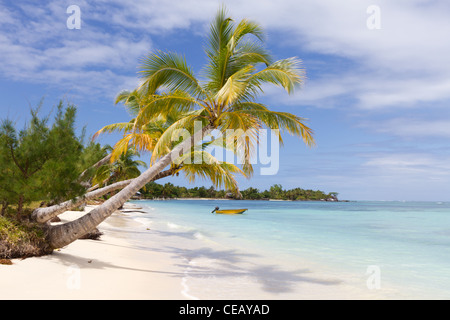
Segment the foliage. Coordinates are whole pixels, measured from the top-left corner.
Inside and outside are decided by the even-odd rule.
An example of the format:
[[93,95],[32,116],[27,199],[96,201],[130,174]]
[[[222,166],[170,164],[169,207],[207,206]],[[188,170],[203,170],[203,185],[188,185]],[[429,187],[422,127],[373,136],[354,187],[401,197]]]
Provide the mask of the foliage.
[[[143,197],[148,199],[159,198],[222,198],[233,197],[233,194],[228,191],[222,190],[216,190],[212,185],[208,190],[205,186],[189,188],[176,186],[171,183],[159,184],[155,182],[151,182],[142,189],[140,191]],[[283,190],[282,185],[276,184],[269,188],[269,190],[259,191],[258,189],[251,187],[241,191],[242,196],[244,200],[258,200],[267,199],[290,200],[305,200],[315,201],[332,199],[335,193],[324,193],[323,191],[298,188],[287,190]]]
[[110,147],[108,145],[102,146],[98,143],[92,142],[94,141],[89,141],[84,147],[78,163],[78,166],[81,171],[83,171],[81,175],[81,181],[85,181],[93,178],[96,172],[97,168],[93,167],[93,166],[99,159],[103,159],[108,153],[110,151]]
[[62,101],[58,104],[52,125],[49,121],[50,115],[41,118],[38,113],[42,103],[36,108],[31,110],[31,119],[22,130],[16,129],[15,124],[7,118],[1,122],[0,133],[0,200],[3,214],[9,204],[16,204],[19,217],[23,212],[24,205],[33,201],[57,202],[73,198],[84,193],[86,189],[80,182],[78,178],[84,166],[89,165],[98,160],[98,146],[90,145],[86,148],[82,145],[82,138],[75,135],[75,127],[76,107],[72,105],[64,106]]

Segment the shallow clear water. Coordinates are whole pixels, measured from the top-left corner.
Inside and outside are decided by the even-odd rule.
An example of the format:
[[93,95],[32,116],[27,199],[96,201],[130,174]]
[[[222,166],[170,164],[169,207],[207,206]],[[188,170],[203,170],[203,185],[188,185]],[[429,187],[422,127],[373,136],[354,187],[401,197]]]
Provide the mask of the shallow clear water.
[[[183,233],[191,239],[218,244],[230,249],[237,249],[252,253],[281,266],[294,266],[301,258],[315,263],[336,274],[353,274],[364,282],[370,274],[366,272],[375,266],[381,273],[381,287],[393,286],[404,297],[431,299],[450,299],[450,203],[434,202],[342,202],[336,203],[322,202],[189,200],[171,200],[167,201],[135,201],[149,213],[139,215],[136,219],[143,223],[151,223],[175,232]],[[230,215],[210,214],[216,205],[224,209],[231,208],[248,208],[247,213],[240,215]]]

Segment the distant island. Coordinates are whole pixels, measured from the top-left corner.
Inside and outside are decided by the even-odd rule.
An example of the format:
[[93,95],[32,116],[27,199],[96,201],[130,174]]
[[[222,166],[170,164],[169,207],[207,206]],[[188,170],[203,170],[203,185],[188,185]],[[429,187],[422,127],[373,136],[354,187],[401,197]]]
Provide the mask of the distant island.
[[240,191],[241,197],[231,191],[221,190],[216,190],[212,185],[209,189],[203,186],[190,188],[172,185],[172,183],[160,184],[154,182],[150,182],[145,187],[140,190],[134,199],[153,199],[200,198],[223,199],[261,200],[280,200],[303,201],[329,201],[336,202],[340,201],[337,197],[339,193],[335,192],[326,193],[320,190],[316,190],[297,188],[286,190],[279,184],[275,184],[267,190],[261,191],[259,189],[251,187]]

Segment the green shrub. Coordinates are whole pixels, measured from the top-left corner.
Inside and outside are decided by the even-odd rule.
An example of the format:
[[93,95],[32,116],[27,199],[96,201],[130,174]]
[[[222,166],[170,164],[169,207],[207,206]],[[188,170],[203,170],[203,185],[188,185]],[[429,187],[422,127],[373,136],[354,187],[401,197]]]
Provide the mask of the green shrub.
[[51,253],[52,251],[48,245],[45,236],[45,231],[43,226],[38,224],[27,221],[19,221],[11,218],[0,216],[0,259],[24,258],[34,256],[39,256]]

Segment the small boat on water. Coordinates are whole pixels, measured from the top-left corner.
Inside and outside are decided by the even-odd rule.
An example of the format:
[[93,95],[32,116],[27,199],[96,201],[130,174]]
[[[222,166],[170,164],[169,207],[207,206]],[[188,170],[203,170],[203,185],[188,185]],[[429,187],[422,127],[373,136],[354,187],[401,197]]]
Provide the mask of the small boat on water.
[[241,214],[246,211],[249,209],[228,209],[220,210],[219,207],[217,207],[210,213],[223,214]]

